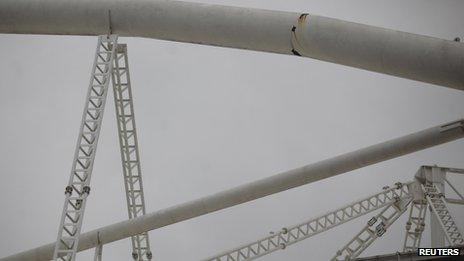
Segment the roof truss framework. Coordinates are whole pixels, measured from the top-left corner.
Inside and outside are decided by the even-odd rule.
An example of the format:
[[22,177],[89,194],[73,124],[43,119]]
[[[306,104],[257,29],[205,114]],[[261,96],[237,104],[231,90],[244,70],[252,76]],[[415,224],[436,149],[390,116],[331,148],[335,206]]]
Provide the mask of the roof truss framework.
[[[140,36],[181,41],[305,56],[463,90],[464,82],[462,77],[464,53],[463,45],[459,43],[346,22],[312,15],[219,6],[209,6],[171,1],[140,1],[129,7],[122,1],[111,0],[104,3],[96,1],[88,7],[74,0],[56,6],[54,0],[43,0],[39,3],[22,0],[0,0],[0,17],[5,17],[0,26],[0,33],[29,33],[95,35],[114,30],[125,35]],[[128,205],[129,221],[80,235],[86,199],[90,191],[90,179],[106,97],[106,92],[113,56],[104,53],[117,47],[115,38],[113,42],[103,44],[105,51],[97,52],[78,143],[69,185],[65,189],[66,198],[57,242],[54,253],[49,245],[12,257],[19,259],[32,255],[46,260],[53,253],[54,257],[72,261],[77,251],[97,246],[96,258],[101,255],[102,245],[127,236],[132,236],[135,259],[144,255],[150,260],[147,231],[292,188],[456,139],[464,135],[463,120],[456,121],[320,162],[226,191],[176,207],[149,214],[144,218],[140,217],[146,212],[139,200],[143,198],[132,102],[125,101],[124,92],[130,93],[128,71],[124,66],[115,70],[116,80],[126,74],[128,79],[117,82],[115,89],[115,99]],[[424,189],[427,202],[431,207],[449,242],[462,241],[462,235],[452,223],[446,206],[446,202],[459,202],[463,200],[437,198],[439,189],[425,184]],[[310,226],[292,231],[285,230],[278,238],[283,242],[276,245],[284,248],[297,239],[326,229],[350,216],[343,211],[315,222],[315,227]],[[413,204],[420,212],[414,215],[411,207],[410,220],[426,218],[414,198]],[[420,234],[415,233],[412,244],[404,242],[412,249],[420,243]],[[240,31],[230,34],[230,30],[242,23],[248,26]],[[169,25],[180,25],[163,32],[165,22]],[[167,15],[152,14],[152,10],[163,10]],[[249,250],[248,254],[262,249],[263,245],[259,243],[257,248]],[[132,26],[127,27],[127,22],[136,20],[141,22]],[[415,229],[421,230],[421,223],[415,223]],[[187,35],[183,24],[192,30]],[[268,248],[274,245],[273,241],[268,241]],[[84,244],[77,244],[81,237]],[[371,61],[383,61],[380,65]],[[222,28],[219,33],[213,28]],[[47,23],[54,20],[52,27]],[[361,54],[352,50],[362,50]],[[231,37],[226,39],[224,32]],[[397,208],[404,212],[405,208]],[[382,59],[376,59],[380,54]]]

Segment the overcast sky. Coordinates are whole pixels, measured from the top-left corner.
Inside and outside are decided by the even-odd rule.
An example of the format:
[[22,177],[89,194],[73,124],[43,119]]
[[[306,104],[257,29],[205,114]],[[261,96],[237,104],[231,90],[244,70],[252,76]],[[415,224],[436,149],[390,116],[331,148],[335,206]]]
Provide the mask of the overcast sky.
[[[119,38],[128,45],[147,211],[151,212],[261,178],[426,128],[464,117],[464,92],[299,57],[135,38]],[[64,198],[63,192],[68,179],[97,38],[87,37],[13,35],[0,35],[0,160],[3,178],[0,183],[0,257],[55,241]],[[460,140],[271,196],[150,232],[151,246],[156,260],[197,260],[261,237],[272,231],[304,221],[380,190],[383,186],[410,180],[421,165],[438,165],[464,168],[464,140]],[[197,2],[213,3],[278,10],[304,12],[448,39],[464,35],[463,1],[326,1],[308,0],[226,1],[202,0]],[[126,219],[127,214],[113,103],[110,92],[92,179],[92,192],[88,201],[83,232]],[[362,228],[371,214],[265,257],[261,260],[323,260],[329,258]],[[405,214],[389,231],[366,251],[362,256],[399,251],[403,243]],[[104,246],[103,254],[105,260],[131,260],[130,240],[126,239]],[[458,223],[464,228],[464,212],[453,208]],[[90,260],[92,250],[78,254],[78,260]],[[463,191],[464,177],[451,177]],[[423,242],[426,247],[431,242],[428,229]]]

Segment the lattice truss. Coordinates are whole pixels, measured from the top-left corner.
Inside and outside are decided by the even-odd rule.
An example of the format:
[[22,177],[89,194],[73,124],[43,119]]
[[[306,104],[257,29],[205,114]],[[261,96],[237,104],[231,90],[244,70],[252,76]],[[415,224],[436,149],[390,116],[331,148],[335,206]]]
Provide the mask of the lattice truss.
[[[444,198],[444,193],[439,192],[436,186],[425,180],[425,182],[418,179],[405,183],[396,182],[392,188],[387,186],[380,192],[330,212],[326,214],[288,228],[284,228],[278,232],[262,238],[258,240],[208,258],[204,261],[236,261],[253,260],[285,248],[296,243],[376,210],[382,209],[378,214],[369,219],[364,227],[357,234],[335,253],[331,260],[351,260],[356,258],[378,238],[382,237],[396,220],[409,209],[409,217],[407,222],[403,247],[403,252],[409,252],[416,251],[420,244],[425,225],[426,212],[429,206],[432,214],[438,217],[449,246],[464,244],[462,234],[456,224],[447,206],[447,202],[464,203],[464,198],[446,178],[445,180],[462,200]],[[464,170],[441,168],[444,172],[449,171],[463,174]]]
[[[90,181],[105,107],[108,88],[110,80],[112,79],[121,157],[128,213],[130,219],[141,216],[145,214],[145,208],[140,161],[129,71],[129,67],[126,44],[117,44],[117,35],[99,36],[84,110],[69,182],[65,189],[65,200],[53,260],[75,260],[84,214],[86,201],[90,191]],[[134,260],[152,260],[152,254],[150,250],[148,233],[145,233],[131,237],[132,247],[132,256]],[[102,244],[99,244],[95,253],[94,260],[102,260]]]
[[[446,168],[423,166],[434,170],[417,175],[415,181],[404,183],[395,183],[393,187],[384,187],[382,191],[315,218],[279,231],[255,241],[206,259],[210,261],[233,261],[252,260],[285,248],[291,245],[379,209],[383,209],[378,214],[374,215],[360,231],[340,249],[335,254],[331,260],[350,260],[356,258],[378,238],[383,236],[391,225],[410,207],[403,247],[403,252],[416,251],[420,244],[425,225],[426,212],[429,207],[432,216],[437,219],[449,246],[464,244],[464,238],[449,210],[447,203],[464,204],[464,197],[446,178],[446,172],[464,174],[464,170]],[[130,219],[142,216],[146,213],[133,101],[130,78],[127,48],[126,44],[117,44],[117,35],[99,36],[92,70],[69,182],[65,189],[65,199],[53,259],[70,261],[75,259],[79,241],[87,198],[90,192],[90,183],[106,100],[109,83],[112,79],[121,157],[128,213]],[[131,237],[132,249],[133,260],[151,260],[152,256],[147,232]],[[436,185],[440,185],[444,189],[444,180],[461,199],[448,199]],[[102,244],[99,236],[93,260],[102,260]]]
[[[117,122],[123,171],[128,213],[130,219],[138,217],[146,213],[144,201],[144,197],[139,152],[132,93],[130,79],[127,47],[124,43],[117,46],[112,77]],[[135,260],[148,260],[152,258],[152,254],[150,249],[148,233],[147,232],[131,237],[133,251],[132,255]]]
[[435,185],[431,184],[425,184],[427,185],[422,185],[423,191],[433,214],[437,217],[444,232],[447,240],[450,245],[455,245],[464,244],[464,239],[451,214],[444,199],[444,194],[437,189]]
[[411,205],[409,213],[409,217],[406,226],[406,230],[403,248],[404,251],[409,252],[415,251],[420,245],[422,234],[424,230],[425,226],[425,218],[427,210],[427,203],[426,199],[413,199]]

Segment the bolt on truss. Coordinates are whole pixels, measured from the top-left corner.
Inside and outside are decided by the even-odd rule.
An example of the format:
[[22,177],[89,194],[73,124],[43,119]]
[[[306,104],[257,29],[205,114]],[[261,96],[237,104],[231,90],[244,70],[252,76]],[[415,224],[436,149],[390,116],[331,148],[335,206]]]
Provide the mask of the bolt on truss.
[[253,242],[231,250],[222,253],[213,257],[209,257],[204,261],[235,261],[252,260],[271,253],[278,250],[284,249],[288,246],[308,238],[366,214],[396,202],[400,199],[407,200],[411,198],[409,190],[410,182],[404,184],[397,182],[393,188],[386,187],[383,191],[330,212],[326,214],[289,228],[285,228],[278,232]]
[[[146,213],[139,153],[133,102],[130,79],[127,46],[124,44],[118,44],[115,53],[112,77],[115,106],[121,157],[129,219],[135,218],[143,215]],[[144,233],[131,237],[132,247],[133,251],[132,256],[134,260],[148,260],[152,259],[152,254],[150,248],[148,233]]]
[[425,226],[425,220],[427,209],[427,201],[424,199],[414,199],[411,204],[410,209],[409,216],[408,220],[406,224],[406,230],[403,248],[403,252],[415,252],[420,246],[422,236]]
[[386,207],[378,214],[369,220],[364,228],[340,250],[335,254],[337,255],[330,260],[349,260],[353,259],[357,257],[378,238],[382,236],[393,223],[395,221],[406,211],[407,207],[411,200],[410,198],[404,199],[396,198],[395,202],[391,204]]
[[421,186],[422,188],[426,199],[431,209],[431,211],[438,219],[441,227],[449,244],[453,246],[454,245],[464,244],[464,239],[448,209],[446,202],[444,200],[444,194],[439,191],[435,185],[431,184],[426,184]]
[[83,114],[69,182],[65,190],[65,201],[61,218],[59,230],[53,257],[54,260],[74,260],[77,250],[78,242],[81,231],[85,208],[87,198],[90,192],[90,182],[101,126],[106,101],[108,85],[112,71],[112,65],[117,39],[116,35],[100,36],[98,40],[85,106]]

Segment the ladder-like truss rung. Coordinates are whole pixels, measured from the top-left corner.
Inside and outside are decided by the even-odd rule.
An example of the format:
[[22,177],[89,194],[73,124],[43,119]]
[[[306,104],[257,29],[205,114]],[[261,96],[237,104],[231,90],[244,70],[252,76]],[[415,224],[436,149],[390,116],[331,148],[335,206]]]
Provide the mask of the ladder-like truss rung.
[[65,212],[70,213],[79,213],[83,211],[80,209],[76,210],[70,209]]
[[[134,119],[134,112],[132,106],[128,107],[132,102],[129,78],[129,68],[127,56],[127,49],[121,45],[117,47],[118,54],[114,61],[113,74],[112,74],[114,98],[117,122],[120,144],[120,149],[123,166],[123,173],[126,191],[127,206],[130,218],[136,217],[145,214],[140,166],[136,133]],[[139,260],[146,260],[151,259],[151,255],[149,243],[148,234],[144,233],[143,235],[132,236],[133,252],[138,255]]]
[[[76,150],[74,156],[73,166],[69,183],[66,189],[67,196],[61,218],[53,259],[75,260],[76,251],[79,239],[88,191],[85,190],[89,184],[95,153],[99,135],[107,91],[115,48],[117,41],[117,36],[112,35],[110,36],[100,36],[98,39],[97,49],[92,70],[91,79],[88,89],[86,100],[86,107],[82,116],[81,127]],[[68,253],[64,259],[62,253]],[[70,196],[75,192],[78,196]],[[75,235],[70,237],[64,234]],[[85,156],[80,155],[82,152]],[[71,190],[67,189],[71,186]],[[73,249],[69,249],[71,245]]]
[[75,224],[73,223],[64,223],[64,226],[75,226]]
[[453,218],[449,212],[446,204],[444,200],[444,195],[438,191],[435,185],[431,184],[433,185],[428,185],[422,186],[423,191],[425,192],[426,198],[429,202],[431,206],[432,211],[438,219],[441,226],[444,232],[449,243],[453,245],[460,242],[464,242],[462,235]]
[[97,123],[102,121],[99,119],[86,119],[85,122],[90,122],[94,123],[97,122]]
[[69,197],[66,199],[71,200],[77,200],[82,199],[82,197],[74,196],[73,197]]
[[71,249],[67,250],[59,250],[59,253],[69,253],[74,251]]

